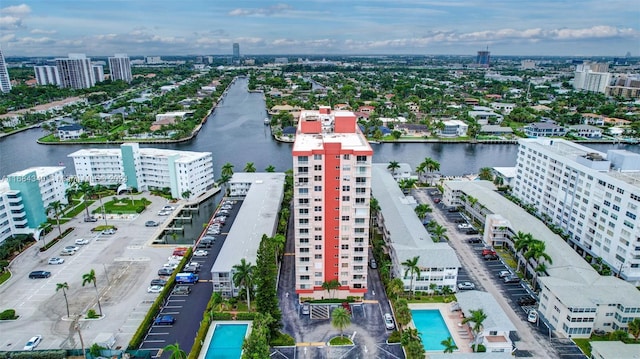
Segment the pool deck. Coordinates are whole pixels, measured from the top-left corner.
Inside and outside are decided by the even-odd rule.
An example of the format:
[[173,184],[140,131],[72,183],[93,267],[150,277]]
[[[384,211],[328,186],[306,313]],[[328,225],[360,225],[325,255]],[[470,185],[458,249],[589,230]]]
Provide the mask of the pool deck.
[[[439,310],[450,333],[458,348],[454,353],[473,353],[472,349],[470,346],[473,339],[472,333],[468,324],[461,324],[462,320],[462,313],[459,311],[450,311],[451,303],[409,303],[408,308],[414,310],[426,309],[431,310]],[[408,326],[412,328],[416,328],[412,320]],[[442,350],[436,352],[441,354]],[[429,358],[428,351],[426,358]]]
[[252,329],[252,325],[253,321],[243,321],[234,320],[230,321],[213,321],[210,326],[205,337],[204,343],[200,352],[197,359],[203,359],[205,358],[213,336],[215,329],[218,324],[225,325],[237,325],[244,324],[248,325],[247,330],[245,334],[245,339],[249,335]]

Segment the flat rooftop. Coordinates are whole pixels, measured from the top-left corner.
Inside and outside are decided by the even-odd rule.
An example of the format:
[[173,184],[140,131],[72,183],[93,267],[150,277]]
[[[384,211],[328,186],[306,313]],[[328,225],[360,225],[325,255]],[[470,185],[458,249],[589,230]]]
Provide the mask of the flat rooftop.
[[[162,157],[166,158],[174,156],[179,156],[178,162],[188,162],[192,160],[208,156],[212,156],[210,152],[181,151],[176,150],[152,148],[139,148],[140,155],[143,157],[153,157],[155,158]],[[121,148],[93,148],[91,149],[84,149],[76,151],[68,155],[68,157],[84,157],[121,156]]]
[[63,166],[40,166],[38,167],[32,167],[19,171],[9,174],[9,176],[24,176],[34,171],[36,172],[36,177],[42,177],[47,176],[60,171],[62,171],[66,168]]
[[284,194],[285,173],[235,173],[229,183],[238,182],[251,183],[249,190],[231,227],[221,250],[211,270],[212,273],[222,273],[231,272],[233,266],[239,264],[242,258],[255,265],[257,256],[257,251],[263,235],[271,237],[275,235],[277,228],[279,208]]

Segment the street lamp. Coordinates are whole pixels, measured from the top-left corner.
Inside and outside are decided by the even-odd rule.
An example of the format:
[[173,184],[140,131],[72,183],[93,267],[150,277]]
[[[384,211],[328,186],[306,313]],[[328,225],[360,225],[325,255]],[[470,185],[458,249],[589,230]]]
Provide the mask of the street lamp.
[[99,198],[101,206],[103,217],[105,224],[105,226],[108,226],[106,214],[104,204],[102,199],[102,195],[100,194],[99,193]]

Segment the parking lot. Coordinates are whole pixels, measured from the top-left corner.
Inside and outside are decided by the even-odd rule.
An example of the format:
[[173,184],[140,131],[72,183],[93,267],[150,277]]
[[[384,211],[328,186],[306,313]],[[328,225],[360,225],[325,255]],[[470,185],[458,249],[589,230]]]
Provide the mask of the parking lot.
[[[190,259],[192,263],[197,263],[199,268],[196,272],[199,278],[197,283],[191,284],[182,284],[190,289],[188,294],[183,293],[179,294],[174,293],[170,294],[161,309],[159,317],[169,316],[174,319],[174,323],[157,323],[152,326],[140,348],[151,351],[156,356],[161,349],[170,344],[178,343],[182,349],[189,353],[207,305],[210,299],[213,288],[211,281],[212,277],[210,271],[227,237],[228,232],[232,225],[242,204],[242,201],[233,201],[234,203],[225,215],[226,219],[218,234],[206,234],[206,230],[203,237],[212,237],[216,239],[211,246],[201,246],[199,241],[197,248],[206,251],[206,255],[194,256]],[[161,358],[168,358],[170,353],[162,353]]]
[[434,199],[441,198],[440,193],[433,189],[419,189],[412,192],[419,203],[428,203],[433,209],[432,217],[447,229],[450,244],[457,253],[463,267],[459,269],[458,284],[467,281],[473,283],[476,289],[491,293],[517,328],[516,332],[511,335],[518,349],[515,354],[520,357],[552,358],[563,357],[575,357],[577,348],[574,344],[568,345],[565,340],[561,346],[557,346],[558,339],[549,340],[549,332],[543,319],[536,324],[527,322],[527,313],[538,305],[531,305],[520,306],[517,299],[526,295],[534,295],[533,291],[525,282],[515,283],[505,283],[503,279],[499,277],[499,272],[505,270],[513,271],[500,260],[486,260],[482,254],[482,249],[489,248],[483,243],[469,243],[469,239],[482,236],[478,234],[468,234],[466,229],[457,227],[462,223],[469,223],[464,214],[447,208],[439,201],[435,204]]
[[[80,328],[85,344],[90,343],[100,333],[114,333],[116,338],[115,347],[125,348],[158,293],[147,293],[149,282],[157,276],[157,271],[172,253],[172,246],[150,244],[176,213],[166,216],[158,216],[158,211],[167,204],[166,199],[146,195],[153,203],[142,213],[130,219],[108,218],[108,224],[118,227],[114,234],[101,234],[91,231],[95,226],[105,224],[102,220],[98,222],[83,222],[84,213],[62,225],[62,230],[73,227],[73,231],[57,244],[42,253],[38,250],[44,243],[40,241],[24,252],[11,263],[12,278],[0,287],[0,309],[14,308],[20,317],[15,321],[3,323],[3,335],[0,339],[0,350],[19,350],[29,338],[35,335],[44,336],[37,349],[68,348],[80,348],[79,338],[73,327],[73,320],[79,318]],[[86,312],[91,309],[99,312],[96,291],[91,282],[82,287],[82,275],[95,270],[96,284],[101,307],[104,316],[96,320],[85,320]],[[56,291],[57,284],[66,282],[70,288],[66,291],[69,304],[70,317],[67,317],[65,302],[62,291]],[[36,270],[51,271],[50,277],[41,279],[28,279],[29,273]],[[60,256],[62,248],[75,245],[78,249],[70,255]],[[47,264],[52,256],[64,259],[63,264]],[[146,227],[145,222],[151,220],[159,222],[159,227]],[[59,233],[55,228],[44,240],[50,240]],[[87,239],[87,244],[75,244],[78,239]],[[95,203],[89,210],[97,208]]]

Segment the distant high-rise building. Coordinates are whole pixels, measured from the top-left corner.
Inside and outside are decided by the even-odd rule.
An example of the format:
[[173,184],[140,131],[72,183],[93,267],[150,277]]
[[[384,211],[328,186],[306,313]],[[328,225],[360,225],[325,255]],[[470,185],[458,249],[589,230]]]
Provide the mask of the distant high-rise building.
[[59,86],[61,85],[61,81],[59,72],[57,66],[34,66],[34,70],[36,79],[38,85],[54,85]]
[[146,63],[149,64],[159,64],[163,63],[163,61],[160,56],[147,56],[145,59]]
[[235,59],[239,59],[240,57],[240,50],[239,43],[233,43],[233,58]]
[[59,58],[55,60],[61,80],[61,87],[78,89],[89,88],[95,85],[95,79],[90,58],[88,58],[83,54],[69,54],[69,58]]
[[115,54],[115,57],[108,57],[109,63],[109,67],[112,81],[118,80],[122,80],[126,82],[131,82],[132,78],[130,59],[126,54]]
[[103,82],[105,78],[104,73],[104,66],[100,65],[93,64],[92,67],[93,76],[96,83],[99,82]]
[[579,90],[583,90],[591,92],[596,92],[605,93],[607,85],[609,86],[612,78],[612,74],[608,72],[608,63],[589,63],[587,62],[576,66],[573,84],[574,89]]
[[487,50],[483,51],[478,51],[477,54],[476,61],[476,65],[480,66],[481,67],[489,67],[490,63],[490,52]]
[[0,49],[0,91],[4,93],[10,92],[11,88],[12,88],[7,68],[5,60],[3,54],[2,49]]

